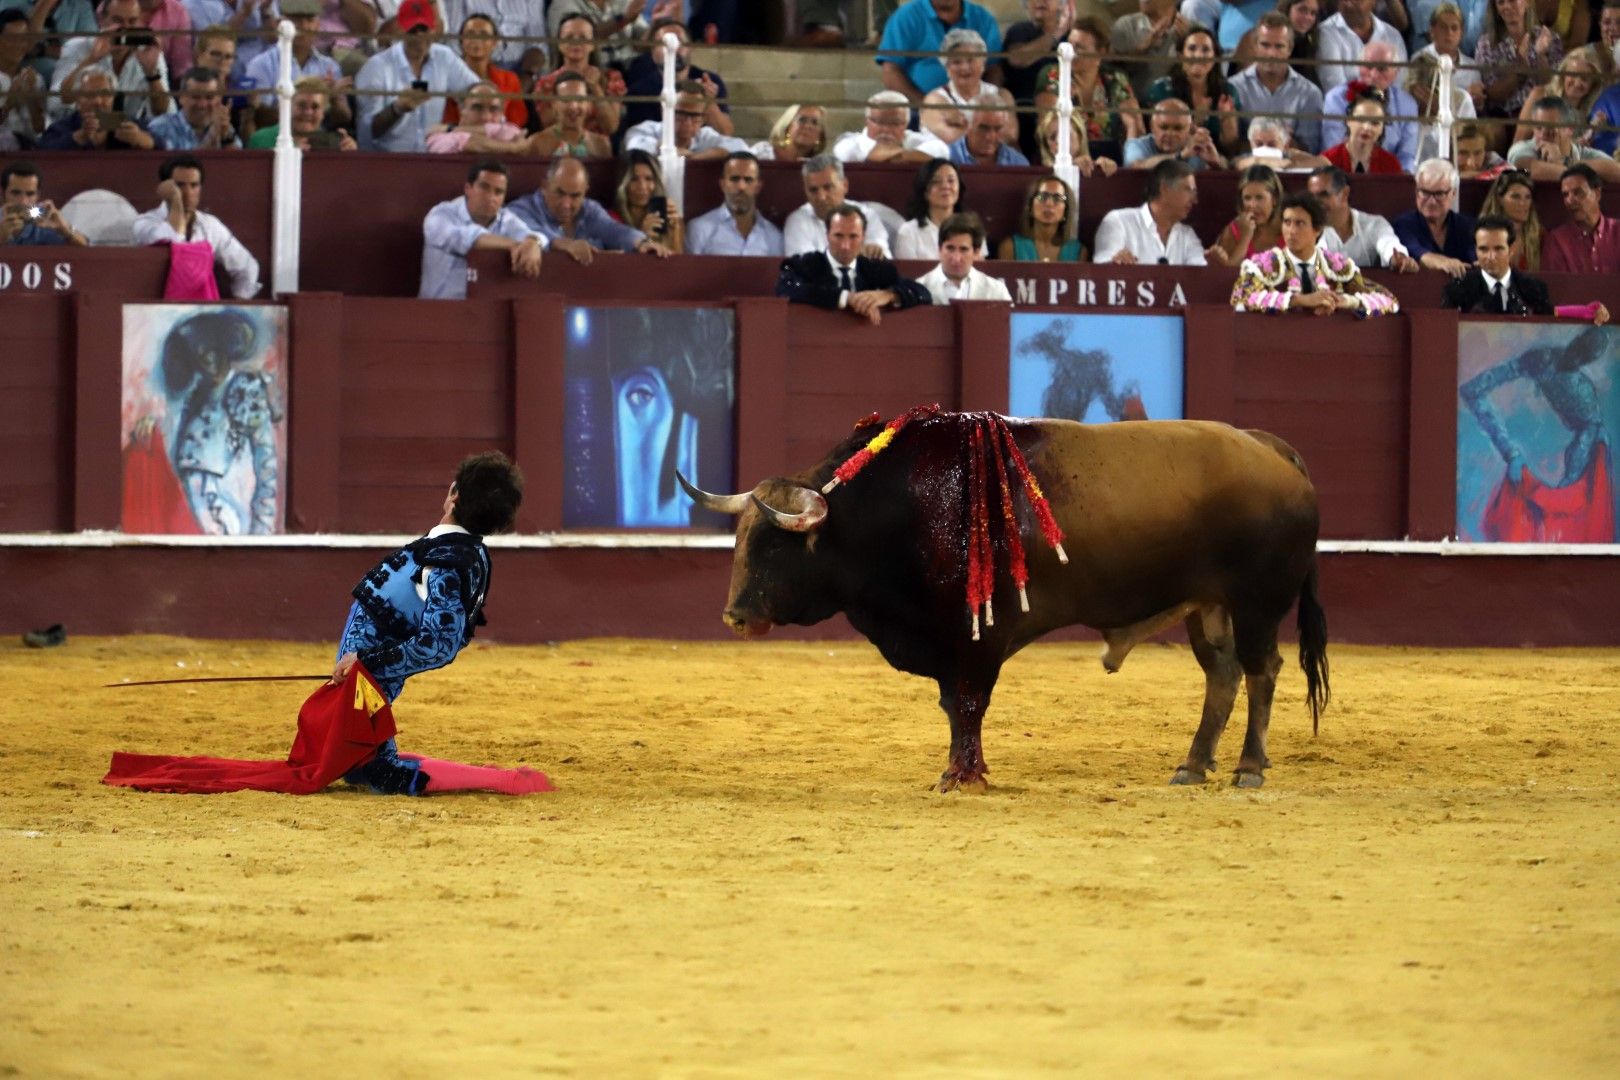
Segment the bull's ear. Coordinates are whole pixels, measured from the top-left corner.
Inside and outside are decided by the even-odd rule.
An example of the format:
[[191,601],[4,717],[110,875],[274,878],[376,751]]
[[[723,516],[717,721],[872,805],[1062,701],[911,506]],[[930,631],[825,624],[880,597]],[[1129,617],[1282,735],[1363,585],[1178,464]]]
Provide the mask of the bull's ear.
[[753,501],[767,520],[779,528],[795,532],[809,532],[817,528],[825,519],[828,511],[827,503],[820,493],[805,487],[794,487],[793,492],[793,507],[789,512],[773,508],[756,495],[751,496]]
[[706,492],[694,486],[677,470],[677,479],[682,488],[698,507],[730,515],[741,514],[748,506],[753,493],[742,493],[727,495],[719,495]]

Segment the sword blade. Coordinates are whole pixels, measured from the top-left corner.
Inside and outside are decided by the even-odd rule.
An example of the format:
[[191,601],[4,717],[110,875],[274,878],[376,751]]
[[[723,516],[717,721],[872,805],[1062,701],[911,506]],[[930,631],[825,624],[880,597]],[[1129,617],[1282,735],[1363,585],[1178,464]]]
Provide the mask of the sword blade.
[[194,677],[171,679],[128,681],[104,684],[102,688],[117,688],[142,686],[237,682],[330,680],[330,674],[307,674],[300,675],[243,676],[231,677]]

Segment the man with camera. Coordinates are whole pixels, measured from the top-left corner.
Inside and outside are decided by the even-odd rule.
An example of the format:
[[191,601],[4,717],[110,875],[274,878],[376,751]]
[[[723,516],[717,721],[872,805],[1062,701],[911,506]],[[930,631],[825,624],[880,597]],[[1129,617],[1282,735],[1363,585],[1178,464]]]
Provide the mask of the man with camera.
[[167,64],[154,34],[146,28],[139,0],[104,0],[99,12],[100,33],[90,37],[74,38],[63,45],[51,87],[53,95],[51,110],[58,118],[69,110],[84,75],[100,69],[113,77],[115,92],[122,96],[125,115],[145,122],[171,111]]
[[115,100],[114,77],[106,70],[92,69],[81,76],[73,95],[75,110],[50,125],[37,141],[36,148],[42,150],[85,150],[151,149],[160,146],[143,121],[112,108]]
[[3,202],[0,206],[0,244],[47,246],[52,245],[87,246],[88,240],[63,219],[55,204],[48,200],[40,201],[41,174],[31,162],[17,160],[6,166],[0,174],[0,189],[3,193]]
[[442,122],[447,94],[462,95],[481,80],[450,47],[437,43],[438,19],[432,0],[403,0],[395,19],[404,37],[366,62],[355,79],[360,98],[358,130],[361,149],[424,153],[427,133]]

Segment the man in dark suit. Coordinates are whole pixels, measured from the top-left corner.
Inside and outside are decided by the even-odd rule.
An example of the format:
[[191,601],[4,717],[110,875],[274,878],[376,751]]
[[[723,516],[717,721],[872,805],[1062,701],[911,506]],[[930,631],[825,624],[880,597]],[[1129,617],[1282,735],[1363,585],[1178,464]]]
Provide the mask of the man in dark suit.
[[1589,318],[1599,326],[1608,321],[1609,313],[1602,303],[1553,306],[1546,283],[1511,269],[1511,249],[1517,235],[1513,222],[1504,216],[1488,215],[1479,219],[1473,228],[1477,263],[1464,274],[1446,283],[1441,306],[1466,313]]
[[905,308],[932,303],[928,290],[915,280],[902,277],[890,262],[860,255],[865,242],[866,218],[863,209],[845,202],[830,211],[827,221],[827,251],[807,252],[782,260],[775,293],[797,303],[805,303],[832,310],[844,310],[878,325],[883,308]]

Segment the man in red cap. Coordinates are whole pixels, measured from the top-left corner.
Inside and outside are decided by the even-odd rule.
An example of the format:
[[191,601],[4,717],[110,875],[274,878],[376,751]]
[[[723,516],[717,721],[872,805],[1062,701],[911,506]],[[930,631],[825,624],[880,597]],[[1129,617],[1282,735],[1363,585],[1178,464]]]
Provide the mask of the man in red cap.
[[355,80],[360,102],[358,132],[362,149],[404,152],[425,152],[427,131],[441,123],[448,93],[458,97],[481,80],[452,49],[436,42],[438,29],[436,12],[431,0],[403,0],[395,19],[404,37],[366,62]]

